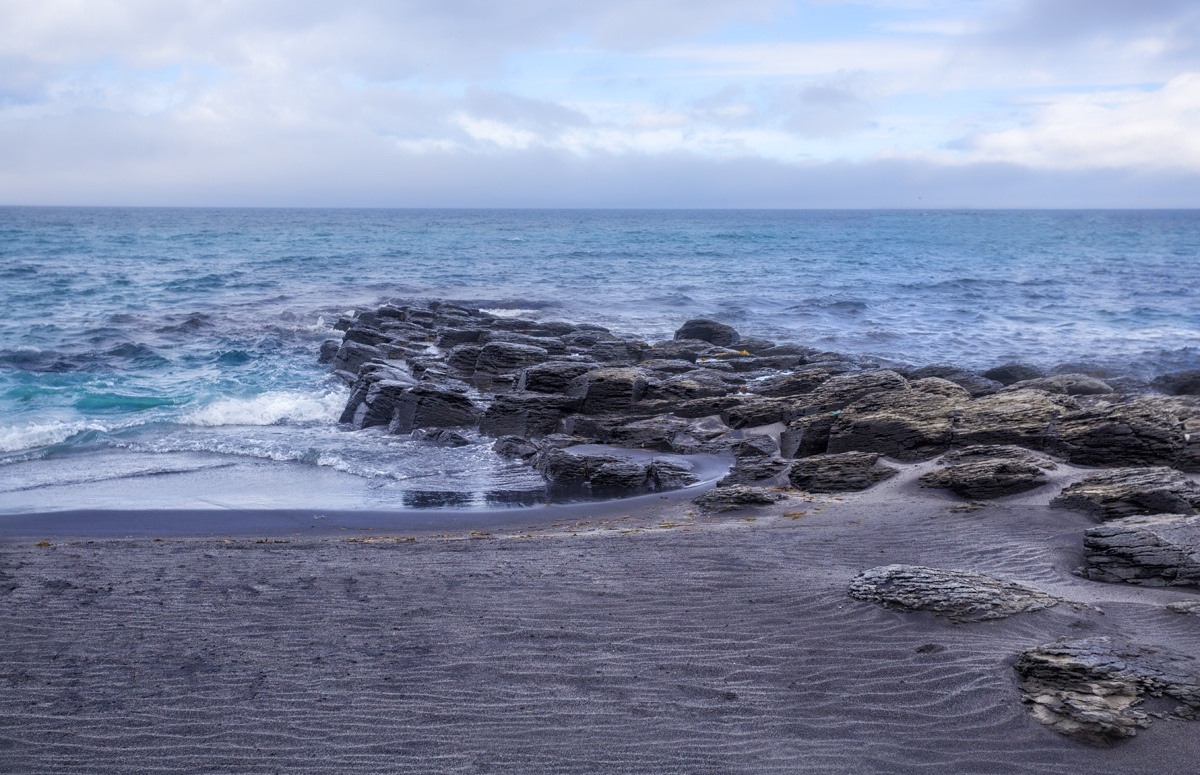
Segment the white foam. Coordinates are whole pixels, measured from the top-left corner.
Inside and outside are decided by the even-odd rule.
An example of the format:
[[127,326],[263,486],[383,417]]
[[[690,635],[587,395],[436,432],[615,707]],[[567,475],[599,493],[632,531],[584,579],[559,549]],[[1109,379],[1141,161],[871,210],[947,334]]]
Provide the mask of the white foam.
[[184,415],[179,421],[183,424],[208,427],[227,426],[264,426],[293,422],[336,421],[346,401],[345,392],[331,391],[322,395],[287,391],[271,391],[254,397],[222,399]]
[[498,317],[519,317],[538,314],[538,310],[530,309],[508,309],[492,308],[490,309],[482,309],[479,311]]
[[104,426],[93,422],[76,421],[72,422],[55,421],[46,423],[31,424],[21,427],[0,428],[0,454],[34,449],[60,443],[79,433],[89,431],[105,431],[109,429]]

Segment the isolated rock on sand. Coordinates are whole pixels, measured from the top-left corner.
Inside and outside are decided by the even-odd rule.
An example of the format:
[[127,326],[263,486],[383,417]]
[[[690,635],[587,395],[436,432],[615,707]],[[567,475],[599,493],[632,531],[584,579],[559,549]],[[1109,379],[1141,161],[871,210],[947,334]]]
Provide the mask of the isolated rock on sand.
[[1149,586],[1200,586],[1200,517],[1171,514],[1159,514],[1148,516],[1136,516],[1110,521],[1087,530],[1084,539],[1086,565],[1082,570],[1084,576],[1092,581],[1121,582]]
[[790,463],[773,455],[764,456],[745,455],[738,457],[727,475],[718,482],[718,486],[748,485],[771,486],[786,485]]
[[780,491],[761,487],[743,486],[720,486],[705,493],[692,500],[697,505],[710,511],[726,511],[750,506],[769,505],[785,499],[786,495]]
[[856,452],[816,455],[792,462],[789,478],[793,486],[813,493],[826,493],[864,490],[896,474],[899,469],[878,463],[880,455],[874,453]]
[[1081,465],[1112,467],[1131,466],[1173,465],[1185,448],[1184,427],[1176,415],[1165,411],[1154,402],[1135,399],[1125,403],[1102,404],[1063,416],[1057,422],[1053,432],[1047,437],[1046,451]]
[[1169,698],[1180,703],[1171,714],[1177,718],[1194,718],[1196,709],[1200,709],[1200,666],[1195,658],[1159,646],[1101,638],[1067,639],[1029,649],[1020,654],[1014,666],[1020,678],[1020,688],[1032,716],[1061,734],[1094,745],[1106,745],[1133,735],[1150,724],[1150,715],[1138,708],[1147,696]]
[[1053,507],[1084,511],[1104,521],[1136,515],[1163,513],[1194,514],[1200,511],[1200,486],[1178,471],[1165,467],[1125,468],[1094,474],[1065,488],[1049,503]]
[[1167,604],[1165,608],[1171,612],[1187,615],[1195,615],[1200,616],[1200,601],[1180,601]]
[[674,340],[683,340],[687,339],[698,340],[725,347],[731,346],[739,342],[740,336],[736,330],[729,326],[715,321],[704,319],[693,319],[685,322],[674,334]]
[[863,571],[850,582],[849,593],[853,598],[907,611],[928,611],[957,622],[970,622],[1004,618],[1019,613],[1042,610],[1058,604],[1062,600],[1035,589],[968,571],[940,569],[914,565],[892,564]]
[[1045,472],[1057,466],[1048,458],[1020,447],[1005,445],[978,445],[948,453],[941,458],[942,467],[930,471],[920,477],[919,482],[923,487],[947,489],[962,497],[973,499],[988,499],[1023,492],[1044,485],[1049,480]]

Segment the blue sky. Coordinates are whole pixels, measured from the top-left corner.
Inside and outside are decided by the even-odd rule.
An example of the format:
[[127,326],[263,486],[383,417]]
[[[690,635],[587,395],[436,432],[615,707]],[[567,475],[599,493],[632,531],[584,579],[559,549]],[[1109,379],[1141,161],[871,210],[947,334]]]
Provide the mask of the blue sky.
[[1198,207],[1200,198],[1200,2],[1176,0],[907,0],[778,2],[774,0],[609,0],[603,4],[547,0],[344,0],[338,3],[297,0],[0,0],[0,204],[619,207]]

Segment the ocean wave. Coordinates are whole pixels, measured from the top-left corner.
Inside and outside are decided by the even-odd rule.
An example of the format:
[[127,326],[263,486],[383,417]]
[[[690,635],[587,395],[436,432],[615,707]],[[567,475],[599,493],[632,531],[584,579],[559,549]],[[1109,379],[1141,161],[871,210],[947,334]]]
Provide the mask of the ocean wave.
[[35,449],[62,443],[81,433],[92,431],[106,432],[109,428],[99,423],[83,421],[54,421],[43,423],[34,423],[19,427],[0,428],[0,453],[9,453]]
[[327,421],[332,422],[337,419],[346,401],[345,392],[331,391],[322,395],[288,391],[272,391],[248,398],[225,398],[199,408],[182,416],[180,422],[186,425],[209,427],[242,425],[247,426],[262,426],[282,424],[286,422],[295,423]]

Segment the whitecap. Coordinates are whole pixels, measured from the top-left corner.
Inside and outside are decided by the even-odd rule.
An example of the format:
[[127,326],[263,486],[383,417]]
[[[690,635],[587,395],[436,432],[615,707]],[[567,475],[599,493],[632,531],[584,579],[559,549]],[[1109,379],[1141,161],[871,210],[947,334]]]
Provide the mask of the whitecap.
[[331,422],[337,419],[346,401],[346,395],[339,391],[332,391],[322,395],[288,391],[272,391],[248,398],[229,398],[218,400],[184,415],[180,419],[181,424],[207,427],[226,426],[263,426],[281,424],[287,422],[296,423],[326,421]]
[[108,431],[108,427],[92,422],[77,421],[71,422],[54,421],[46,423],[31,424],[21,427],[0,428],[0,454],[34,449],[61,443],[80,433],[90,431]]

